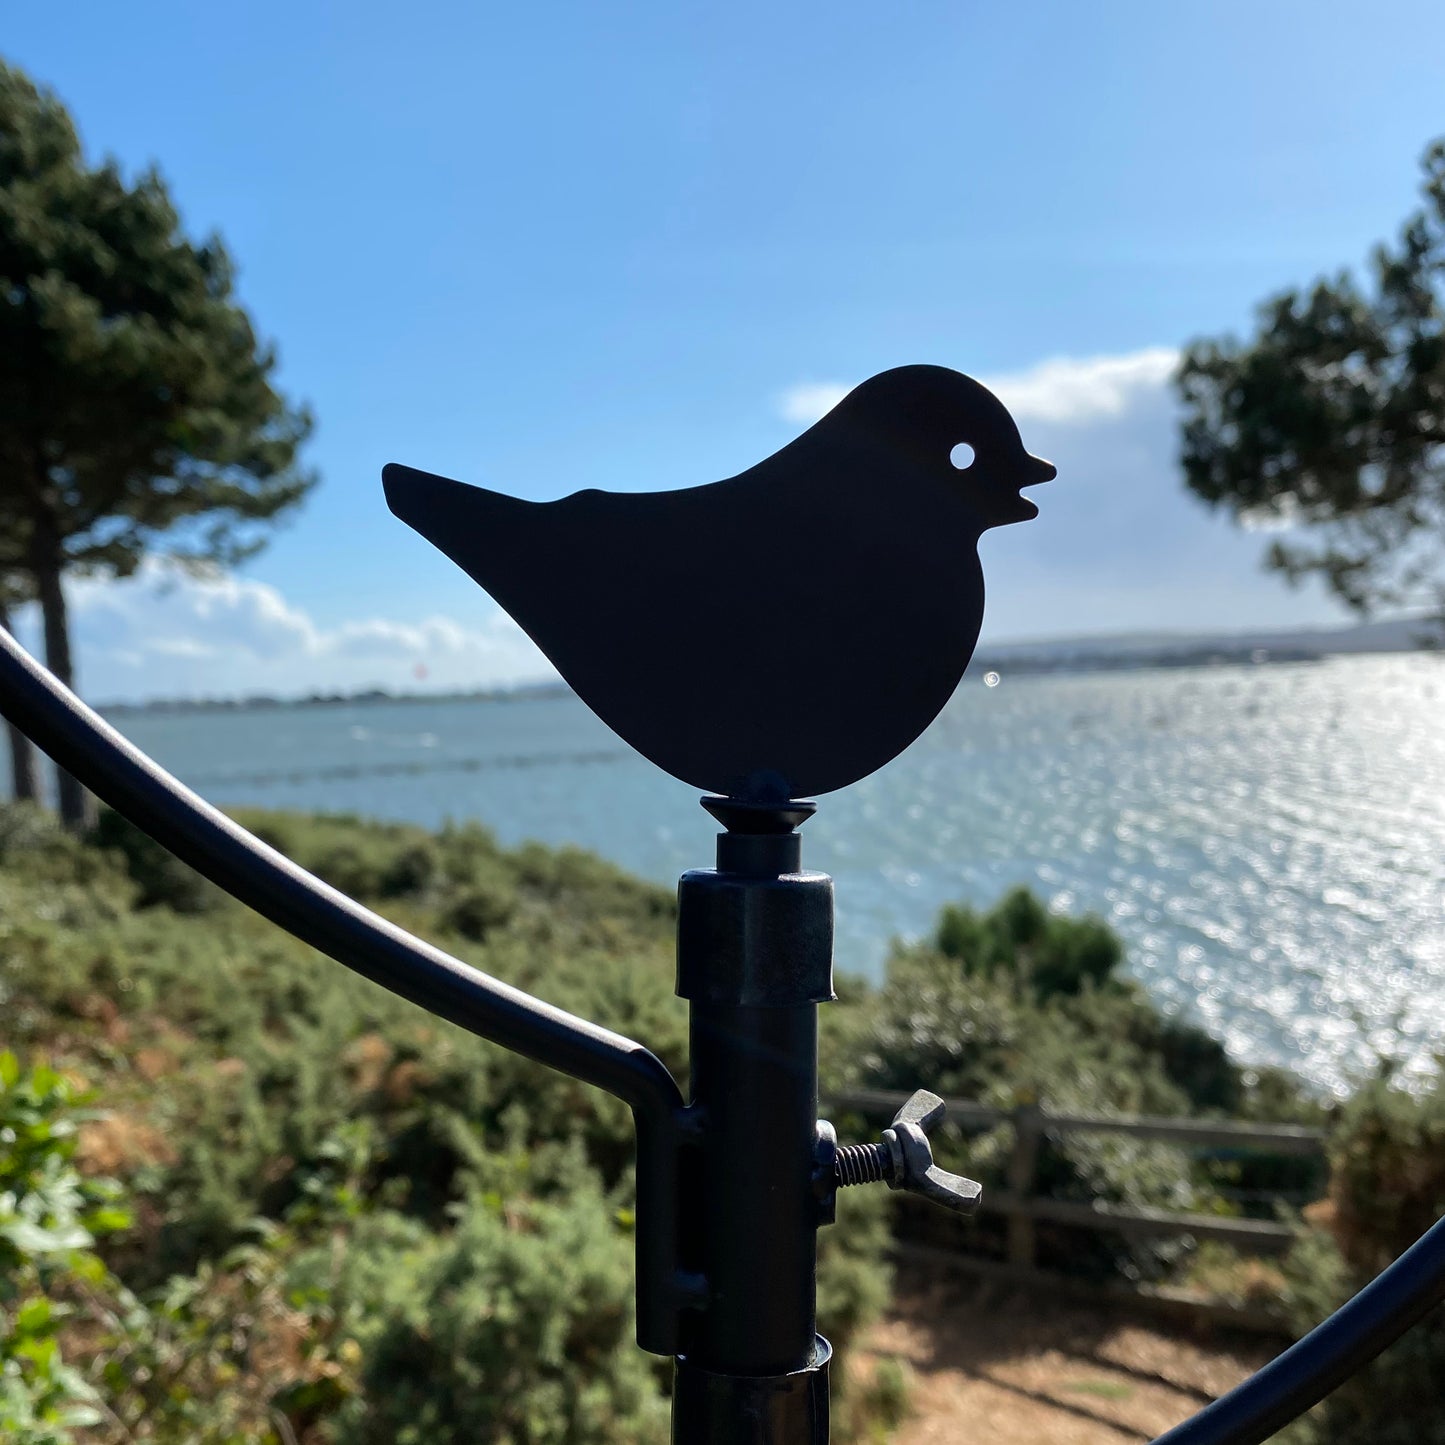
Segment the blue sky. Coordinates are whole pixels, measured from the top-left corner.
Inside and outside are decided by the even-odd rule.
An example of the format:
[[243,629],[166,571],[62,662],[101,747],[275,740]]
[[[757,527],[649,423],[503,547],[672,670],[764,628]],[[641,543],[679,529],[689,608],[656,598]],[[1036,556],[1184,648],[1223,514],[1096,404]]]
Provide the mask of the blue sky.
[[320,418],[310,457],[324,479],[305,509],[242,574],[203,585],[162,579],[74,589],[83,686],[96,697],[413,683],[418,662],[439,687],[536,676],[539,659],[470,582],[385,512],[378,469],[394,459],[540,499],[587,487],[658,489],[728,476],[779,447],[837,388],[904,361],[938,361],[993,381],[1018,412],[1026,442],[1060,466],[1037,521],[985,539],[994,639],[1145,627],[1206,629],[1334,621],[1341,615],[1318,591],[1293,592],[1256,568],[1262,538],[1238,533],[1186,499],[1175,470],[1169,355],[1192,336],[1242,328],[1264,295],[1359,260],[1415,203],[1419,152],[1445,125],[1445,8],[1434,2],[1033,3],[501,5],[262,2],[219,7],[135,0],[124,6],[8,6],[0,50],[69,103],[90,153],[161,166],[191,231],[220,230],[240,264],[240,295],[281,352],[283,384]]

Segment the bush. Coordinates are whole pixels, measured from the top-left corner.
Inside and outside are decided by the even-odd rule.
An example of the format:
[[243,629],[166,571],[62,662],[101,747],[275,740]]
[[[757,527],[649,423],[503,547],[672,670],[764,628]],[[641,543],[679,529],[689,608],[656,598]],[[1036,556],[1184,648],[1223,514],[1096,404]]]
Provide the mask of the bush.
[[514,1191],[470,1195],[458,1208],[455,1228],[445,1236],[432,1235],[363,1267],[378,1290],[373,1298],[355,1298],[366,1402],[349,1410],[339,1424],[342,1445],[432,1445],[438,1441],[495,1441],[499,1445],[607,1445],[611,1442],[664,1442],[669,1412],[653,1368],[633,1344],[631,1235],[619,1225],[619,1207],[579,1177],[564,1196],[547,1201],[530,1200]]
[[20,802],[0,804],[0,867],[19,881],[35,884],[83,884],[118,881],[122,871],[115,860],[64,829],[55,817],[35,804]]
[[489,936],[506,925],[516,912],[517,900],[515,892],[481,884],[473,886],[460,893],[455,900],[440,916],[444,928],[474,942],[485,942]]
[[116,1206],[117,1189],[109,1180],[85,1180],[75,1167],[76,1133],[86,1101],[70,1082],[43,1063],[24,1070],[13,1052],[0,1052],[0,1436],[13,1445],[69,1445],[77,1431],[103,1420],[97,1392],[80,1371],[66,1361],[59,1345],[62,1326],[72,1312],[63,1299],[70,1290],[104,1283],[108,1273],[93,1251],[97,1236],[126,1227],[130,1217]]
[[202,913],[218,906],[226,895],[165,848],[113,810],[105,808],[100,811],[90,840],[101,849],[112,851],[119,855],[129,876],[137,886],[137,906],[165,905],[180,913]]
[[1012,890],[992,909],[983,915],[964,905],[946,905],[935,928],[934,946],[941,955],[957,962],[967,975],[986,978],[1008,976],[1040,1001],[1081,992],[1087,985],[1109,981],[1123,958],[1122,944],[1102,920],[1092,915],[1078,920],[1052,914],[1029,889],[1021,887]]
[[[844,1069],[851,1083],[906,1092],[919,1086],[1007,1108],[1031,1104],[1054,1112],[1176,1115],[1241,1108],[1251,1096],[1304,1111],[1298,1096],[1270,1072],[1247,1079],[1218,1042],[1193,1025],[1163,1017],[1137,984],[1118,973],[1123,949],[1101,920],[1051,915],[1039,900],[1020,888],[986,912],[955,905],[942,910],[933,939],[918,945],[894,945],[883,987],[832,1040],[825,1036],[825,1056]],[[1253,1188],[1277,1174],[1287,1188],[1314,1174],[1314,1165],[1264,1159],[1216,1168],[1193,1160],[1181,1149],[1102,1132],[1045,1139],[1038,1158],[1036,1188],[1050,1198],[1181,1210],[1225,1207],[1213,1190],[1218,1181]],[[1138,1243],[1059,1227],[1037,1229],[1041,1262],[1075,1271],[1157,1276],[1182,1256],[1181,1242]],[[943,1134],[939,1156],[994,1189],[1004,1188],[1014,1130],[1005,1125],[964,1146]],[[982,1251],[1002,1251],[1002,1227],[985,1217],[973,1229]]]
[[1355,1278],[1370,1279],[1397,1257],[1445,1213],[1445,1084],[1438,1075],[1428,1090],[1416,1094],[1399,1086],[1390,1070],[1358,1090],[1343,1109],[1332,1138],[1330,1153],[1332,1172],[1329,1199],[1332,1209],[1332,1232],[1347,1265]]
[[[112,819],[92,841],[71,839],[35,810],[0,808],[0,986],[8,1032],[102,1083],[112,1117],[88,1127],[82,1159],[123,1179],[136,1227],[103,1242],[106,1279],[83,1316],[25,1317],[29,1327],[47,1329],[111,1415],[88,1427],[87,1441],[265,1445],[403,1439],[420,1430],[430,1442],[665,1439],[667,1371],[632,1344],[632,1121],[621,1102],[445,1024],[348,972],[238,906],[188,914],[176,879],[155,868],[146,841]],[[246,814],[244,821],[274,846],[486,971],[649,1044],[678,1076],[686,1072],[686,1006],[672,995],[674,897],[578,850],[501,849],[483,828],[422,829],[275,814]],[[854,1208],[855,1226],[825,1236],[820,1285],[823,1327],[840,1347],[874,1316],[886,1290],[882,1198]]]
[[[378,1440],[645,1441],[664,1437],[666,1378],[631,1345],[632,1123],[621,1102],[446,1025],[341,968],[238,906],[186,914],[188,880],[161,867],[143,838],[110,820],[90,843],[67,836],[35,809],[0,807],[0,995],[10,1039],[45,1048],[64,1071],[101,1081],[112,1116],[55,1157],[122,1180],[135,1223],[91,1251],[104,1262],[85,1315],[65,1316],[65,1283],[36,1290],[62,1312],[29,1308],[14,1360],[55,1350],[116,1416],[88,1426],[88,1439],[269,1445]],[[1033,1102],[1060,1110],[1176,1113],[1236,1106],[1260,1112],[1305,1106],[1281,1075],[1244,1076],[1205,1034],[1162,1017],[1119,969],[1119,944],[1097,920],[1059,918],[1019,891],[991,910],[947,909],[929,943],[894,949],[881,990],[847,981],[821,1023],[825,1086],[929,1087],[1010,1106]],[[679,1078],[686,1071],[687,1009],[672,993],[674,896],[576,849],[504,848],[475,825],[425,830],[346,819],[248,813],[243,821],[298,861],[496,976],[648,1044]],[[1040,1187],[1062,1198],[1180,1206],[1211,1202],[1208,1178],[1179,1150],[1094,1135],[1049,1142],[1040,1159]],[[860,1189],[841,1196],[842,1224],[820,1235],[819,1324],[840,1352],[834,1375],[847,1398],[846,1349],[884,1304],[889,1195]],[[1363,1190],[1376,1174],[1400,1197],[1393,1234],[1411,1232],[1434,1185],[1412,1174],[1412,1150],[1438,1148],[1437,1135],[1388,1095],[1360,1122],[1359,1218],[1377,1217]],[[1159,1272],[1168,1258],[1093,1234],[1039,1229],[1044,1259],[1100,1271]],[[941,1160],[998,1184],[1010,1141],[1003,1129],[965,1146],[944,1134]],[[860,1380],[859,1430],[901,1409],[901,1382],[888,1378],[872,1405]],[[44,1393],[23,1363],[5,1381],[33,1404]],[[984,1249],[1000,1243],[987,1219],[975,1227]]]
[[[1348,1101],[1331,1136],[1331,1181],[1327,1207],[1317,1215],[1323,1226],[1307,1234],[1288,1263],[1292,1315],[1301,1332],[1311,1328],[1373,1278],[1445,1214],[1445,1080],[1438,1074],[1424,1093],[1407,1092],[1387,1066]],[[1374,1363],[1328,1398],[1289,1438],[1298,1445],[1354,1440],[1376,1445],[1445,1445],[1445,1319],[1438,1308]]]

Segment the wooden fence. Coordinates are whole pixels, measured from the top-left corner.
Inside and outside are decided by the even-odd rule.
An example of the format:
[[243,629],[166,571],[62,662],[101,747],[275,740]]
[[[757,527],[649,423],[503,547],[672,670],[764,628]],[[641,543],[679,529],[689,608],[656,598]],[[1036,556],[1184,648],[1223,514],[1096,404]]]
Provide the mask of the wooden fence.
[[[1021,1278],[1037,1269],[1035,1224],[1045,1222],[1139,1238],[1181,1236],[1218,1240],[1251,1255],[1277,1254],[1289,1249],[1295,1230],[1281,1222],[1101,1203],[1095,1204],[1049,1199],[1036,1195],[1039,1149],[1045,1138],[1104,1132],[1181,1145],[1201,1152],[1278,1154],[1323,1157],[1325,1132],[1317,1128],[1215,1120],[1052,1113],[1030,1105],[1008,1110],[968,1100],[946,1099],[948,1120],[969,1130],[983,1130],[1010,1123],[1014,1141],[1005,1170],[1006,1188],[984,1189],[981,1211],[1006,1217],[1007,1264],[970,1260],[969,1267]],[[889,1119],[908,1096],[902,1093],[866,1090],[830,1095],[832,1107],[880,1119]],[[1271,1315],[1202,1303],[1194,1312],[1226,1317],[1234,1323],[1264,1323]],[[1187,1309],[1189,1300],[1169,1291],[1146,1292]],[[939,1257],[946,1253],[935,1248],[900,1246],[901,1252]]]

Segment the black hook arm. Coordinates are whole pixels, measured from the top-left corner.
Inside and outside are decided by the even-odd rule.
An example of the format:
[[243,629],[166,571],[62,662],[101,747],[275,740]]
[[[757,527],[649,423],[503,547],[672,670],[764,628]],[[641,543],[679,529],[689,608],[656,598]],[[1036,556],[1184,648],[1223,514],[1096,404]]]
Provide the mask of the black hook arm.
[[676,1162],[683,1094],[662,1062],[641,1044],[545,1003],[464,963],[393,925],[300,868],[208,804],[128,742],[0,629],[0,712],[94,793],[210,880],[282,928],[346,966],[451,1023],[604,1090],[631,1106],[637,1133],[637,1333],[640,1346],[657,1354],[675,1353],[677,1310],[688,1302],[688,1282],[678,1273]]

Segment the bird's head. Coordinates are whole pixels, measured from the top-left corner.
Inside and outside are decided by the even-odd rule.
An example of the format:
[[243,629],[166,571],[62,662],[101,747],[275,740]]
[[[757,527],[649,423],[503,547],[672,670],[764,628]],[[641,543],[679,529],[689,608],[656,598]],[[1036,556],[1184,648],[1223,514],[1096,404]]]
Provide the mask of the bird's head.
[[1008,410],[986,387],[959,372],[933,365],[912,365],[885,371],[858,386],[841,401],[828,418],[851,431],[955,487],[979,517],[981,530],[1037,517],[1038,509],[1019,489],[1054,479],[1057,470],[1051,463],[1028,454]]

